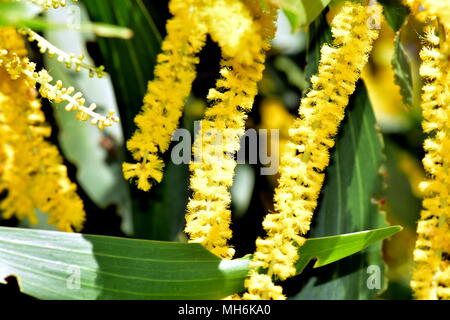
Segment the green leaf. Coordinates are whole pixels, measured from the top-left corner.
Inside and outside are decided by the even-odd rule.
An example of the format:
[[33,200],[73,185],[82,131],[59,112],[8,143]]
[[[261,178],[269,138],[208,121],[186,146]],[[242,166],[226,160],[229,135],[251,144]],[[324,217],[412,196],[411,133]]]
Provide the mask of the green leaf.
[[289,21],[293,30],[295,30],[301,27],[305,27],[315,20],[323,10],[327,7],[331,0],[277,0],[277,2],[282,10],[283,10]]
[[392,63],[395,75],[395,82],[400,88],[400,92],[402,96],[404,104],[405,104],[411,107],[413,105],[414,93],[411,64],[410,59],[401,41],[401,33],[397,32],[394,42],[394,57],[393,55]]
[[408,7],[402,4],[400,0],[379,0],[378,2],[383,5],[383,10],[385,18],[388,23],[395,32],[399,31],[404,24],[406,19],[410,12]]
[[224,261],[210,253],[198,244],[150,241],[67,233],[10,228],[0,228],[0,281],[11,275],[16,276],[21,289],[25,293],[41,299],[218,299],[243,290],[243,281],[248,271],[248,259],[240,259]]
[[305,244],[299,249],[300,258],[296,265],[297,273],[300,274],[311,259],[317,258],[314,268],[322,267],[358,252],[375,243],[391,236],[402,230],[402,226],[391,226],[389,227],[341,235],[318,238],[314,238],[307,240]]
[[[341,126],[334,151],[332,153],[330,166],[326,169],[326,180],[321,196],[318,208],[314,214],[311,237],[322,237],[385,227],[385,215],[381,214],[377,203],[382,202],[381,194],[383,186],[380,170],[384,162],[382,139],[376,128],[376,122],[366,90],[362,82],[359,82],[355,93],[351,98],[347,108],[346,117]],[[366,286],[367,272],[367,267],[371,265],[378,266],[384,273],[384,265],[381,249],[381,243],[377,243],[358,254],[317,270],[310,270],[301,276],[305,283],[292,299],[372,299],[377,295],[378,290],[371,290]],[[384,274],[381,280],[384,282]]]
[[[0,227],[0,284],[9,276],[17,277],[21,291],[41,299],[220,299],[232,294],[242,292],[244,288],[243,284],[249,270],[248,262],[249,256],[233,260],[222,260],[197,244],[152,241],[36,230]],[[383,229],[366,231],[358,233],[325,238],[308,240],[300,250],[302,258],[299,263],[305,266],[314,256],[319,258],[317,266],[325,265],[362,249],[399,231],[401,227],[391,227]],[[299,274],[303,268],[298,268]]]
[[322,46],[326,43],[331,43],[332,39],[331,29],[326,20],[325,13],[322,13],[311,25],[309,29],[307,50],[306,57],[305,77],[308,82],[313,75],[317,73],[320,59],[320,51]]
[[[401,167],[408,156],[408,152],[396,145],[393,140],[386,137],[385,139],[386,145],[386,162],[387,176],[386,180],[387,186],[385,193],[389,219],[400,224],[413,233],[416,231],[416,224],[420,217],[421,203],[421,199],[414,195],[412,188],[412,184],[408,175],[411,172],[405,172],[405,169]],[[411,161],[416,161],[418,168],[421,168],[420,160],[411,155]]]

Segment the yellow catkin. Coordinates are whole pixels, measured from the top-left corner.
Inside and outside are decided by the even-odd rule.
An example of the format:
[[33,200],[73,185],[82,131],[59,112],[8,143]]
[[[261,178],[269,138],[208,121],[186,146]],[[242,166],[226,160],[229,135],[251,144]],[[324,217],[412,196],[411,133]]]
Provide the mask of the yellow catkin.
[[324,179],[324,171],[329,162],[329,149],[334,146],[334,137],[344,116],[349,97],[355,91],[355,85],[366,62],[374,41],[379,33],[369,22],[380,21],[381,7],[377,5],[369,7],[353,2],[346,2],[332,22],[333,43],[322,47],[318,73],[311,78],[312,88],[302,100],[299,110],[299,117],[289,131],[290,141],[281,160],[279,184],[275,191],[274,201],[275,212],[267,215],[262,223],[267,235],[264,239],[259,238],[256,242],[257,249],[251,262],[252,269],[257,270],[262,267],[267,273],[263,275],[254,270],[245,283],[248,292],[244,294],[244,299],[284,299],[281,288],[272,284],[272,275],[281,280],[295,275],[295,263],[298,258],[298,248],[306,240],[301,236],[308,232],[311,220]]
[[449,91],[450,69],[449,59],[450,55],[450,49],[448,41],[441,41],[434,28],[429,27],[426,31],[425,42],[420,54],[422,61],[420,73],[424,80],[424,85],[422,89],[422,97],[423,131],[430,136],[424,142],[425,157],[422,161],[429,179],[419,184],[424,196],[423,207],[417,229],[417,239],[414,253],[415,267],[411,282],[411,286],[417,299],[450,299],[450,205],[450,155],[448,151],[450,147],[450,95]]
[[162,171],[164,164],[159,155],[168,150],[172,134],[178,126],[185,100],[191,90],[192,83],[196,75],[195,68],[199,61],[197,55],[204,45],[206,37],[206,30],[201,13],[203,0],[170,0],[170,10],[174,17],[167,22],[167,36],[162,45],[163,52],[158,56],[153,80],[149,82],[141,113],[135,119],[137,129],[132,138],[128,141],[127,146],[137,163],[123,163],[124,177],[129,180],[136,179],[138,188],[145,191],[149,190],[154,182],[160,182],[163,176]]
[[[0,205],[4,218],[15,216],[20,219],[29,218],[31,223],[37,223],[35,208],[50,215],[48,222],[57,226],[59,230],[64,231],[80,230],[85,218],[82,202],[76,192],[76,185],[71,182],[67,175],[67,170],[57,148],[44,140],[51,135],[51,129],[46,123],[36,91],[33,86],[25,75],[18,76],[13,79],[4,67],[0,65],[0,191],[7,191],[7,195]],[[0,49],[12,50],[21,56],[26,54],[24,42],[14,29],[6,28],[0,28]]]
[[201,121],[201,128],[194,142],[193,152],[196,159],[190,166],[191,176],[190,187],[193,192],[187,207],[185,232],[189,235],[190,242],[200,243],[214,254],[224,258],[232,258],[234,251],[226,242],[233,236],[230,229],[231,213],[229,207],[231,200],[229,189],[232,184],[236,161],[234,157],[240,146],[240,139],[244,133],[247,112],[251,110],[257,90],[257,83],[262,77],[265,59],[265,52],[270,46],[269,39],[273,37],[275,28],[266,24],[273,24],[276,13],[275,8],[269,7],[266,12],[258,9],[260,3],[248,1],[245,3],[235,0],[217,1],[205,10],[205,15],[212,38],[218,42],[222,49],[221,78],[217,81],[215,89],[211,89],[208,96],[211,106],[205,113],[205,119]]

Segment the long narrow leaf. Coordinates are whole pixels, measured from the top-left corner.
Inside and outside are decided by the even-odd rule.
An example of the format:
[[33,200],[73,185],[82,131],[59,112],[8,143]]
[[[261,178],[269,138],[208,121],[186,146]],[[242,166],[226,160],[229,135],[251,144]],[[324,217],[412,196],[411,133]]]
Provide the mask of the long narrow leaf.
[[[198,244],[152,241],[35,230],[0,227],[0,283],[9,276],[16,276],[22,292],[41,299],[218,299],[243,291],[243,284],[249,270],[248,259],[222,260],[210,253]],[[314,257],[318,258],[317,266],[322,266],[354,253],[399,231],[400,227],[389,227],[382,229],[366,231],[357,233],[309,240],[300,250],[301,259],[298,265],[298,273]]]

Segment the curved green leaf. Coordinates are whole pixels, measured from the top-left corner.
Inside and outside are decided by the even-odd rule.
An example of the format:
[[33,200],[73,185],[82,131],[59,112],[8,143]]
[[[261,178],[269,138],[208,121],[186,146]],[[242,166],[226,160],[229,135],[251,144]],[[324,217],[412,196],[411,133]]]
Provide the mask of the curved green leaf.
[[[222,260],[196,244],[142,240],[25,229],[0,227],[0,284],[7,276],[16,276],[22,291],[40,299],[219,299],[244,290],[243,284],[249,270],[248,263],[249,256],[233,260]],[[313,257],[319,258],[315,266],[322,266],[354,253],[399,231],[401,227],[390,227],[384,229],[365,231],[353,234],[308,240],[300,250],[301,259],[298,265],[298,274]]]
[[297,273],[300,274],[311,259],[317,258],[314,268],[322,267],[358,252],[377,242],[389,237],[402,230],[402,226],[392,226],[373,230],[333,236],[308,239],[302,247],[300,247],[299,252],[300,258],[296,265]]

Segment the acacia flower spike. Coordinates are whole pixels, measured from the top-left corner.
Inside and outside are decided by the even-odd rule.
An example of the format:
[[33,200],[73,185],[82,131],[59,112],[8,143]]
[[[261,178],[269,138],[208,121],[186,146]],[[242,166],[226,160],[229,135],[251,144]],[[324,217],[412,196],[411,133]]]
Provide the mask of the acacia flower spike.
[[85,106],[85,100],[81,92],[75,92],[74,87],[65,88],[59,79],[54,86],[52,83],[53,79],[44,68],[38,72],[35,71],[35,64],[29,61],[29,59],[20,57],[14,52],[11,53],[7,50],[0,50],[0,65],[3,65],[13,79],[19,78],[21,74],[25,74],[32,85],[40,84],[39,91],[42,97],[46,98],[56,103],[67,101],[68,103],[65,108],[68,111],[78,111],[77,119],[84,121],[91,119],[91,123],[98,126],[99,130],[112,125],[120,120],[114,115],[114,111],[109,111],[106,117],[95,112],[96,105],[92,104],[88,107]]
[[[240,149],[240,139],[244,133],[247,114],[252,108],[257,91],[257,84],[262,78],[266,52],[270,47],[270,40],[273,36],[273,25],[277,12],[274,7],[266,13],[260,13],[257,18],[252,15],[260,6],[259,2],[247,1],[247,5],[240,1],[228,0],[218,0],[205,9],[206,20],[208,21],[208,30],[213,30],[212,34],[223,50],[222,55],[220,75],[215,88],[210,90],[207,97],[211,106],[205,111],[205,117],[201,122],[201,128],[195,139],[193,151],[196,160],[190,166],[191,175],[190,187],[193,192],[187,206],[185,231],[189,236],[190,242],[199,243],[218,256],[229,259],[233,257],[234,251],[227,242],[233,235],[230,228],[231,214],[229,207],[231,200],[230,188],[232,184],[236,161],[232,156]],[[234,42],[229,39],[230,30],[224,26],[234,25],[239,26],[246,26],[240,36]],[[211,24],[224,27],[214,29]]]
[[[48,223],[53,224],[60,230],[68,232],[81,229],[85,218],[82,199],[77,195],[77,185],[71,182],[68,176],[66,167],[57,147],[48,142],[47,138],[51,135],[51,128],[45,120],[34,84],[22,73],[15,74],[14,79],[6,69],[8,64],[0,64],[0,166],[1,170],[0,181],[0,192],[8,191],[0,203],[0,208],[3,212],[3,216],[7,218],[15,216],[19,219],[28,218],[32,224],[38,223],[35,207],[49,215]],[[0,44],[6,48],[12,50],[21,58],[27,55],[24,39],[18,34],[14,28],[0,28]]]
[[56,55],[57,57],[57,61],[61,63],[65,63],[66,67],[70,69],[74,68],[75,71],[80,72],[82,68],[89,71],[89,75],[92,79],[95,75],[96,76],[101,79],[105,74],[104,70],[105,70],[104,66],[96,67],[90,65],[82,61],[86,58],[82,55],[69,54],[60,49],[56,47],[43,37],[29,28],[21,28],[17,31],[21,34],[27,37],[28,41],[36,41],[41,53],[43,54],[48,53],[48,56],[51,58]]
[[450,156],[448,152],[450,145],[450,125],[448,119],[450,118],[449,69],[450,46],[447,40],[442,40],[436,33],[434,27],[427,27],[425,34],[425,42],[420,53],[421,61],[420,74],[424,81],[422,92],[422,108],[423,120],[422,125],[424,133],[428,134],[428,138],[424,142],[424,149],[426,154],[422,162],[427,175],[427,180],[420,183],[419,187],[423,193],[423,207],[417,227],[417,238],[414,253],[415,267],[410,284],[417,299],[450,299],[450,263],[445,257],[450,255],[450,210],[448,205],[450,196],[450,177],[448,169],[450,165]]
[[[305,241],[304,235],[309,231],[311,221],[324,179],[324,172],[329,162],[329,149],[334,146],[334,139],[340,123],[344,117],[350,94],[354,92],[356,83],[360,76],[361,71],[367,62],[373,41],[378,37],[378,31],[369,25],[370,18],[381,19],[381,6],[374,5],[369,12],[369,7],[356,3],[347,1],[332,21],[333,42],[322,46],[318,73],[311,78],[312,88],[302,100],[299,109],[299,117],[289,131],[289,142],[281,159],[279,184],[275,191],[274,200],[275,212],[268,214],[263,221],[263,226],[267,234],[266,238],[258,238],[256,242],[256,251],[250,264],[253,271],[245,283],[248,292],[242,297],[246,299],[266,299],[283,298],[279,287],[271,285],[271,277],[283,280],[296,274],[295,264],[298,259],[298,249]],[[263,277],[255,270],[265,270]],[[259,285],[264,281],[265,286]]]
[[147,191],[156,183],[160,182],[163,176],[162,172],[164,164],[160,157],[169,147],[173,131],[177,129],[186,98],[189,96],[192,84],[196,76],[196,66],[199,62],[197,55],[204,46],[206,39],[206,29],[199,12],[204,0],[171,0],[168,5],[173,16],[166,24],[167,35],[162,44],[162,51],[157,58],[157,64],[154,71],[154,79],[148,83],[147,90],[141,111],[135,118],[137,129],[127,143],[127,149],[131,152],[136,163],[124,162],[123,167],[123,173],[126,180],[135,180],[139,189]]

